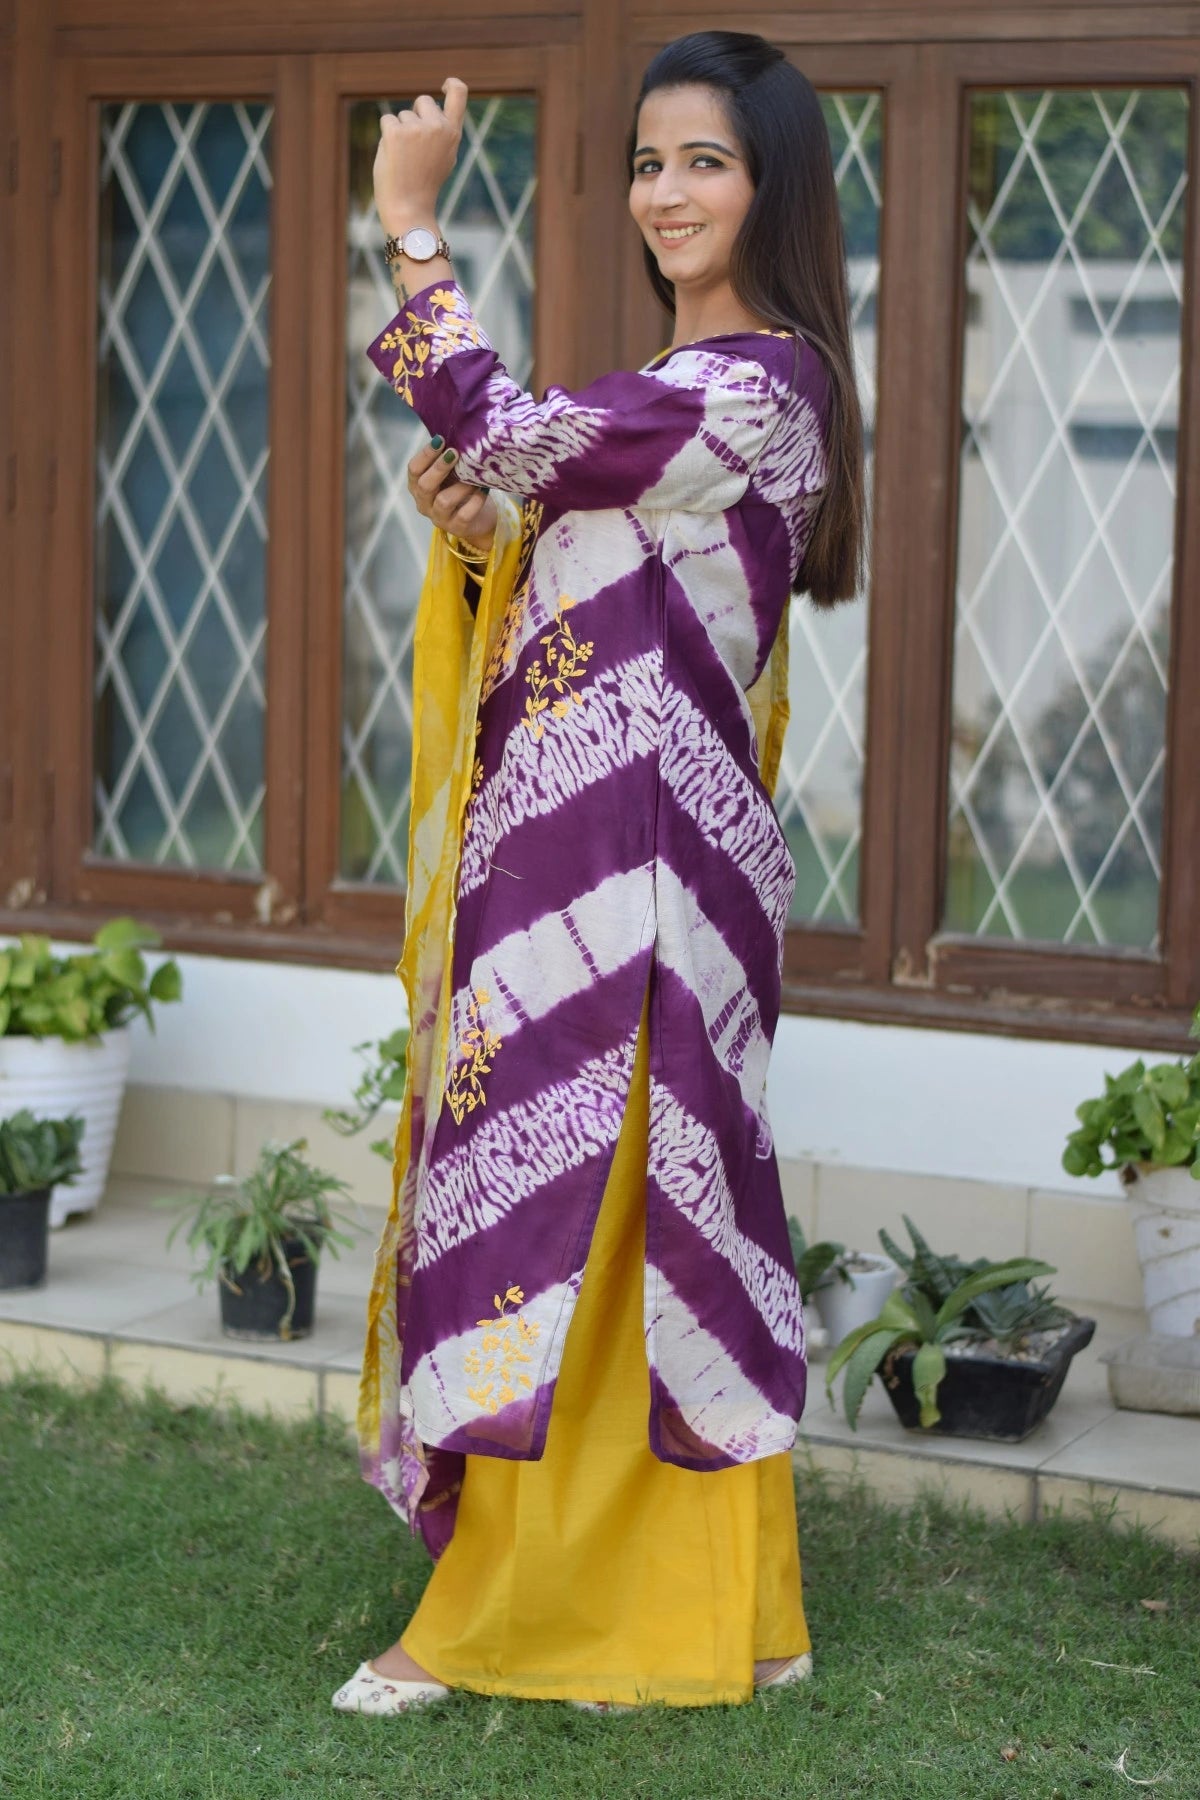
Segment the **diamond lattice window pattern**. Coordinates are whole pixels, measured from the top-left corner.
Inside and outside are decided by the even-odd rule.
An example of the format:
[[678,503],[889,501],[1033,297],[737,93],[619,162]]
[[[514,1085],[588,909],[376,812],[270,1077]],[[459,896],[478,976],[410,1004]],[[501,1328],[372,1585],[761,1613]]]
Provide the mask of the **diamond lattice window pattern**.
[[236,102],[207,104],[111,104],[101,111],[100,228],[95,607],[95,849],[107,857],[218,870],[255,870],[262,860],[264,685],[270,154],[271,108]]
[[[417,513],[407,489],[407,462],[428,439],[420,420],[376,375],[362,352],[397,310],[372,197],[372,170],[381,113],[412,102],[357,102],[349,110],[350,166],[348,261],[341,861],[342,875],[354,881],[399,886],[405,879],[412,722],[412,639],[415,611],[434,528]],[[527,387],[531,373],[534,270],[536,103],[530,96],[471,98],[457,164],[439,202],[439,221],[453,249],[455,273],[512,378]]]
[[[867,646],[867,576],[862,602],[820,613],[807,602],[793,602],[791,619],[790,715],[776,795],[777,809],[796,861],[797,879],[791,921],[849,923],[858,920]],[[883,119],[882,100],[877,93],[824,93],[822,104],[831,142],[848,257],[854,345],[867,448],[867,491],[872,492]]]
[[1181,330],[1188,109],[1183,89],[977,93],[970,108],[969,228],[947,885],[943,920],[950,931],[1067,944],[1157,948]]

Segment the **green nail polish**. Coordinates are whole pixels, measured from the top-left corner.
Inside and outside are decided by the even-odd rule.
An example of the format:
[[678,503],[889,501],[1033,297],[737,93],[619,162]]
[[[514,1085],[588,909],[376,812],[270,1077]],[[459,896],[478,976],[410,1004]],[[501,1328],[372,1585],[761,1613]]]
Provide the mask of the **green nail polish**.
[[441,449],[445,439],[439,434],[432,437],[431,442],[432,446],[436,449]]
[[452,449],[451,449],[444,452],[443,460],[448,463],[452,463],[455,459],[457,453]]

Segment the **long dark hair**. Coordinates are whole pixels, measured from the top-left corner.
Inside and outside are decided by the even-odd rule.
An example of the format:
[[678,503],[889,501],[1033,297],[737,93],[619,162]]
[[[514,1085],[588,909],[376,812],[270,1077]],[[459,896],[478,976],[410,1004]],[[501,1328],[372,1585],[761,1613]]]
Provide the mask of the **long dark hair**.
[[[677,38],[654,56],[643,76],[626,145],[626,174],[632,182],[639,110],[654,89],[695,84],[718,90],[746,159],[754,194],[731,252],[730,283],[740,303],[765,322],[798,333],[820,355],[828,379],[829,408],[826,426],[828,477],[799,569],[792,571],[793,592],[810,594],[816,605],[829,608],[858,594],[864,577],[865,498],[862,413],[855,379],[845,247],[828,131],[815,89],[780,49],[755,34],[710,29]],[[671,316],[675,314],[674,284],[663,276],[651,247],[643,241],[645,267],[653,291]]]

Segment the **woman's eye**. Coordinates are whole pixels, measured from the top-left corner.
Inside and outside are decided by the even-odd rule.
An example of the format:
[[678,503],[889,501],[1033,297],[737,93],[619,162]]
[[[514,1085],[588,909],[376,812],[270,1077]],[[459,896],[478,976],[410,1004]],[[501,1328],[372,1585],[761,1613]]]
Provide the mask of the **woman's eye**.
[[[693,164],[702,163],[707,163],[719,168],[724,166],[718,159],[710,155],[705,154],[693,158]],[[654,171],[660,167],[658,161],[647,161],[638,167],[635,172],[640,175]]]

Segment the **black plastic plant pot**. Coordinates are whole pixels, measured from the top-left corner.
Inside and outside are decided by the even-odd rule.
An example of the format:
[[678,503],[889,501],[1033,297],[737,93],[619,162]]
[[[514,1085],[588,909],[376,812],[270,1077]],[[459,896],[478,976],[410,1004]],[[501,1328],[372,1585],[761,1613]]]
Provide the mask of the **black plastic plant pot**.
[[887,1359],[882,1372],[886,1389],[901,1423],[907,1428],[1005,1442],[1021,1442],[1046,1418],[1059,1396],[1072,1358],[1092,1340],[1096,1321],[1081,1317],[1037,1361],[1018,1361],[994,1355],[947,1356],[947,1372],[936,1393],[941,1419],[929,1429],[920,1426],[918,1402],[911,1382],[915,1350],[907,1349]]
[[[256,1265],[237,1273],[227,1264],[219,1284],[222,1331],[231,1338],[281,1341],[290,1296],[278,1268],[273,1264],[264,1279]],[[285,1341],[309,1335],[313,1325],[317,1265],[308,1257],[300,1240],[286,1237],[281,1244],[291,1272],[295,1293],[295,1304]]]
[[46,1278],[51,1187],[0,1197],[0,1290],[42,1286]]

